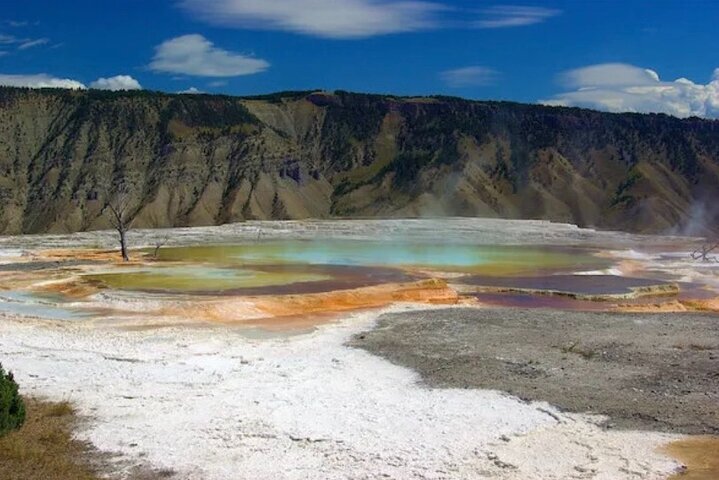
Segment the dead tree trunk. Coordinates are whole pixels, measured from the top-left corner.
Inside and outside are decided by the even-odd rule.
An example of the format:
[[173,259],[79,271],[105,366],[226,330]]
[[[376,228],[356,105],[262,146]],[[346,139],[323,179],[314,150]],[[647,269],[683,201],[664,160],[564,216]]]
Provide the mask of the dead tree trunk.
[[127,250],[126,235],[126,231],[124,230],[119,230],[120,242],[121,255],[123,259],[123,261],[129,261],[129,258]]
[[719,242],[715,243],[702,245],[701,247],[693,252],[691,256],[693,260],[701,260],[704,262],[715,262],[719,263],[719,258],[716,256],[710,256],[710,254],[716,251],[719,247]]
[[128,193],[124,192],[118,194],[108,203],[107,207],[109,211],[108,216],[110,222],[113,228],[118,232],[120,244],[120,251],[123,261],[129,261],[126,234],[131,229],[130,206],[130,197]]
[[160,238],[155,241],[155,245],[153,257],[155,259],[157,259],[159,255],[159,251],[169,240],[169,234],[166,235]]

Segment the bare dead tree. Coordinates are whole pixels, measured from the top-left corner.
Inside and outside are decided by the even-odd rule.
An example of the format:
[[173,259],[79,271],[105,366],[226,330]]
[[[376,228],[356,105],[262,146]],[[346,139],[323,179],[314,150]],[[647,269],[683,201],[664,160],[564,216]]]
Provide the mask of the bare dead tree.
[[702,246],[694,251],[691,255],[692,259],[696,260],[700,260],[704,262],[712,262],[719,263],[719,258],[715,255],[710,255],[719,249],[719,242],[714,243],[710,243],[702,245]]
[[159,251],[163,246],[167,244],[170,238],[170,234],[167,234],[162,237],[155,240],[154,244],[155,248],[154,249],[153,258],[156,259],[158,258]]
[[131,215],[131,207],[130,194],[126,191],[121,191],[114,196],[107,204],[106,213],[111,225],[119,233],[120,250],[123,260],[127,262],[129,259],[127,248],[126,234],[130,230],[132,222]]

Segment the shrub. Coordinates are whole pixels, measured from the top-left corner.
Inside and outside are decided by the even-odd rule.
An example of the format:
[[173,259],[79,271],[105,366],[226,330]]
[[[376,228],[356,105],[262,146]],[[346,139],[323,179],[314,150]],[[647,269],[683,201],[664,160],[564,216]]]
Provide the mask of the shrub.
[[5,372],[0,363],[0,437],[11,431],[20,428],[24,422],[26,413],[23,401],[19,394],[17,385],[11,372]]

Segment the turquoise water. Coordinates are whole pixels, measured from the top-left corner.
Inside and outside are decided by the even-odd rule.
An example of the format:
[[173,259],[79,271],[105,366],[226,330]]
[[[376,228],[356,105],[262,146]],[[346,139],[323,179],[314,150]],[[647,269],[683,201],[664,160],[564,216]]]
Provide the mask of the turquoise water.
[[367,274],[366,268],[386,269],[414,268],[491,275],[512,275],[544,271],[585,269],[603,262],[585,252],[572,252],[540,247],[512,247],[459,244],[436,244],[412,242],[326,240],[277,240],[231,245],[211,245],[165,248],[159,251],[159,261],[151,266],[131,267],[83,276],[86,280],[100,283],[106,287],[115,289],[172,292],[216,292],[240,289],[266,288],[268,292],[277,287],[310,282],[331,281],[341,276],[345,287],[351,284],[352,272],[371,277],[363,279],[364,284],[372,283],[372,274]]
[[529,271],[540,269],[581,267],[603,263],[588,253],[561,251],[548,248],[487,246],[460,244],[436,244],[405,242],[388,242],[329,240],[315,240],[309,241],[291,240],[287,241],[271,241],[246,244],[168,248],[160,251],[160,259],[171,261],[189,261],[231,264],[303,264],[326,265],[412,267],[422,267],[476,271],[495,271],[499,273]]
[[67,307],[64,307],[59,299],[53,296],[47,296],[35,294],[29,292],[7,291],[0,291],[0,312],[15,315],[41,318],[55,320],[78,320],[90,316],[86,313],[82,312]]

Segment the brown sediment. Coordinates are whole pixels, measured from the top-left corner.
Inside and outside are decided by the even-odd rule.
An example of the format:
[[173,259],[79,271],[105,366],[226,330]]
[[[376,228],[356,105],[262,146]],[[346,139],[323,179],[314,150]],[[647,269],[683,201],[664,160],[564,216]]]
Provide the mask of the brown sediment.
[[[397,302],[407,302],[431,304],[457,304],[460,300],[458,294],[442,280],[430,279],[410,283],[388,284],[353,289],[310,294],[231,298],[204,302],[195,302],[191,305],[178,305],[163,309],[162,314],[172,316],[180,316],[213,322],[253,324],[269,322],[274,323],[295,319],[296,323],[308,322],[314,324],[323,323],[333,317],[324,314],[381,307]],[[303,316],[313,314],[311,321]]]
[[687,438],[673,442],[664,447],[664,451],[681,462],[684,466],[681,472],[671,476],[669,480],[715,480],[719,479],[719,437],[713,436],[697,436]]
[[630,313],[681,313],[690,311],[690,309],[679,300],[674,299],[669,301],[661,302],[627,304],[617,305],[614,310],[619,312]]
[[3,272],[0,276],[0,290],[19,290],[44,294],[57,294],[77,299],[83,298],[93,294],[99,290],[99,286],[88,283],[80,279],[75,271],[68,271],[55,270],[51,271],[13,272]]
[[3,282],[0,286],[0,290],[4,290],[25,289],[32,285],[32,283],[37,281],[36,276],[20,272],[3,272],[1,277]]
[[624,304],[617,305],[615,310],[628,313],[671,313],[696,312],[719,313],[719,298],[711,299],[678,299],[662,302],[646,303]]
[[703,299],[683,300],[683,303],[693,310],[700,311],[715,312],[719,312],[719,296],[711,299]]
[[76,299],[85,298],[96,293],[100,290],[100,286],[94,282],[89,282],[76,278],[63,279],[56,282],[48,282],[34,287],[33,290],[49,293],[59,294]]
[[429,279],[412,283],[390,284],[368,287],[352,290],[330,292],[311,295],[291,295],[283,297],[263,297],[256,300],[255,304],[258,309],[273,316],[295,315],[299,313],[333,312],[378,307],[384,306],[395,302],[412,302],[432,304],[456,304],[459,299],[457,292],[450,288],[445,281],[437,279]]
[[113,263],[128,265],[134,265],[147,263],[143,255],[136,252],[130,256],[130,262],[124,262],[118,250],[106,250],[79,248],[74,249],[59,249],[41,250],[34,253],[34,258],[45,260],[80,260]]

